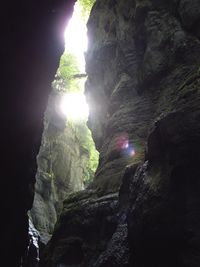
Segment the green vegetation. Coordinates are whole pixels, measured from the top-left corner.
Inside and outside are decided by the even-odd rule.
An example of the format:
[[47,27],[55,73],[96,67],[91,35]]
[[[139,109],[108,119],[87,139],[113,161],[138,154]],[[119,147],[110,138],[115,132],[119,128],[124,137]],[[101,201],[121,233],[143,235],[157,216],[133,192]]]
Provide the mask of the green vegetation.
[[[61,58],[59,67],[56,74],[54,82],[52,84],[53,90],[57,93],[61,95],[68,92],[84,92],[84,87],[85,77],[81,77],[77,78],[80,73],[77,60],[75,56],[67,51],[65,51]],[[97,167],[98,162],[99,154],[96,150],[90,131],[87,126],[86,121],[75,121],[77,122],[67,120],[67,127],[70,127],[73,131],[77,141],[79,144],[80,148],[83,153],[88,153],[89,157],[89,160],[86,166],[83,179],[86,185],[93,177]],[[86,23],[93,4],[94,4],[95,0],[79,0],[78,2],[81,8],[82,16],[83,23]]]
[[89,155],[89,160],[86,167],[84,180],[85,184],[86,184],[91,181],[92,177],[93,178],[98,164],[99,154],[96,149],[92,138],[91,133],[86,124],[86,123],[81,122],[83,123],[80,123],[76,124],[75,129],[76,127],[76,135],[79,141],[80,145],[80,146],[83,150],[84,151],[88,151]]
[[[61,95],[67,92],[84,92],[84,86],[85,78],[78,79],[73,76],[80,74],[78,67],[77,61],[74,55],[67,52],[65,52],[61,58],[59,67],[57,71],[56,78],[52,84],[54,91]],[[93,177],[97,167],[98,161],[98,152],[97,152],[92,138],[91,133],[86,124],[86,121],[67,121],[67,127],[70,127],[73,131],[79,144],[82,151],[88,153],[90,159],[89,160],[86,167],[83,179],[86,185]]]
[[96,0],[79,0],[79,3],[82,9],[82,14],[84,18],[88,18],[90,12],[92,7]]
[[56,74],[55,79],[52,85],[54,90],[57,91],[61,92],[72,91],[79,91],[79,81],[76,79],[74,79],[74,75],[78,74],[79,72],[78,64],[76,58],[73,54],[66,52],[62,55],[62,56],[60,60],[60,64]]

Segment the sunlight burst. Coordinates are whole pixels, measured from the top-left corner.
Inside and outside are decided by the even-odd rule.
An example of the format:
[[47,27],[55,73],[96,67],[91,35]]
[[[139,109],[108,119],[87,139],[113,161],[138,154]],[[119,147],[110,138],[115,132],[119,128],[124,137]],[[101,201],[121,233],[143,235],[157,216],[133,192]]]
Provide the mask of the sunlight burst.
[[61,112],[65,115],[68,120],[74,120],[72,121],[79,120],[87,120],[89,112],[89,108],[85,98],[84,94],[79,92],[70,92],[72,93],[67,93],[63,95],[60,106]]

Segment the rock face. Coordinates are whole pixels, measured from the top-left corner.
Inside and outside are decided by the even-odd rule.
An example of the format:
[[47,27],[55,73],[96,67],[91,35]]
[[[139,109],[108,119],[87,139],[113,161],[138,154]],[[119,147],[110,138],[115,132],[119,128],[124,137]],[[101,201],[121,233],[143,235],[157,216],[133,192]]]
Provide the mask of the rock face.
[[[199,44],[198,33],[194,33],[196,25],[190,26],[192,32],[188,32],[189,24],[185,29],[185,17],[198,16],[197,1],[192,6],[185,1],[181,1],[177,4],[171,1],[165,5],[165,1],[125,1],[97,1],[94,7],[88,23],[89,39],[89,47],[86,59],[88,76],[86,91],[91,107],[91,111],[89,125],[92,130],[94,139],[100,151],[100,163],[93,186],[103,191],[115,190],[120,186],[123,168],[129,163],[133,164],[143,157],[143,152],[149,132],[156,120],[169,114],[184,111],[194,113],[194,109],[198,109],[198,86],[192,82],[197,82],[199,61]],[[117,144],[124,136],[134,148],[136,155],[132,158],[122,156],[122,151]]]
[[[199,239],[200,225],[199,223],[200,215],[198,207],[200,202],[199,191],[199,178],[200,172],[198,167],[200,158],[199,147],[200,143],[196,137],[200,134],[199,111],[191,109],[192,113],[188,112],[181,112],[171,113],[157,122],[148,139],[148,149],[147,160],[136,172],[132,179],[130,189],[130,209],[128,215],[129,238],[131,249],[131,264],[136,264],[136,266],[165,266],[198,266],[200,261],[199,246]],[[142,257],[145,253],[146,257]]]
[[64,46],[63,34],[66,23],[66,19],[70,17],[72,12],[74,1],[70,0],[49,1],[21,0],[20,2],[16,1],[3,1],[1,4],[2,12],[0,20],[2,26],[1,35],[2,40],[1,45],[1,88],[0,109],[1,133],[0,131],[1,163],[1,210],[2,214],[1,225],[1,255],[4,262],[4,266],[21,266],[21,259],[27,245],[28,237],[28,223],[27,210],[31,208],[33,199],[36,167],[36,156],[39,150],[43,126],[43,117],[46,106],[51,84],[58,65],[60,56],[63,52]]
[[103,197],[98,197],[93,191],[87,190],[71,195],[64,203],[63,211],[55,228],[54,234],[47,247],[45,258],[45,262],[48,262],[46,266],[81,266],[84,261],[84,266],[93,266],[97,260],[100,253],[105,250],[107,244],[117,226],[117,218],[116,214],[117,208],[117,194],[109,194]]
[[[199,172],[200,154],[200,42],[199,37],[200,1],[179,0],[162,1],[152,0],[139,1],[109,0],[97,0],[92,10],[88,24],[89,48],[86,57],[88,78],[86,88],[87,97],[91,107],[89,123],[97,147],[100,153],[100,162],[94,181],[88,190],[66,200],[60,221],[45,253],[43,266],[63,266],[112,267],[116,266],[153,267],[196,267],[200,265],[200,214],[199,210],[200,196]],[[111,211],[110,207],[116,204],[116,199],[109,198],[109,202],[105,207],[100,204],[108,194],[120,191],[116,208]],[[107,210],[116,220],[113,228],[103,227],[108,215]],[[94,216],[101,211],[101,224],[99,227],[99,217]],[[101,232],[101,240],[95,238]],[[98,249],[103,241],[102,251]],[[76,210],[79,218],[76,220]],[[92,227],[84,228],[87,224]],[[92,247],[88,248],[89,243]]]
[[38,231],[35,228],[30,219],[29,220],[29,232],[28,230],[29,238],[29,242],[27,248],[27,250],[23,259],[23,266],[27,267],[29,266],[33,267],[37,267],[39,265],[40,253],[40,235]]
[[66,119],[59,110],[59,106],[61,95],[55,92],[52,92],[49,98],[47,109],[45,113],[43,139],[37,159],[38,171],[37,169],[35,192],[33,207],[30,213],[34,225],[40,233],[42,242],[47,243],[53,231],[57,218],[59,215],[62,208],[63,200],[72,192],[83,190],[84,186],[84,177],[87,171],[86,168],[89,157],[89,151],[82,147],[75,131],[71,125],[67,123]]

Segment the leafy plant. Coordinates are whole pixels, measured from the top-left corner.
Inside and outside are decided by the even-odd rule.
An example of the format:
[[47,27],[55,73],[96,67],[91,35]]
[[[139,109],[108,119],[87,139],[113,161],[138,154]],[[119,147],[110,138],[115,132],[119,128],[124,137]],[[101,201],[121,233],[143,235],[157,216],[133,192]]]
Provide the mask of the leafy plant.
[[99,153],[97,152],[95,147],[94,144],[91,133],[86,124],[87,123],[80,123],[76,125],[76,129],[77,137],[79,141],[80,145],[83,149],[88,150],[90,158],[89,164],[89,168],[91,168],[94,173],[97,167],[98,161],[98,155]]
[[[62,94],[68,92],[84,92],[84,86],[85,78],[83,79],[76,78],[80,73],[77,61],[75,56],[69,52],[65,52],[61,58],[59,67],[56,74],[56,78],[52,85],[55,91]],[[67,127],[70,127],[73,131],[76,137],[80,147],[83,151],[87,151],[89,155],[89,160],[85,168],[84,183],[86,184],[91,181],[93,177],[97,167],[98,162],[99,154],[96,150],[91,134],[91,133],[86,124],[86,121],[80,121],[76,122],[68,120],[67,123]]]
[[74,75],[75,75],[79,74],[79,70],[77,61],[76,57],[73,54],[66,52],[62,55],[59,67],[56,74],[54,82],[52,84],[54,90],[62,92],[71,91],[78,91],[79,89],[79,87],[78,80],[74,79]]
[[82,9],[82,14],[84,18],[88,18],[90,12],[92,7],[96,0],[79,0],[79,3]]

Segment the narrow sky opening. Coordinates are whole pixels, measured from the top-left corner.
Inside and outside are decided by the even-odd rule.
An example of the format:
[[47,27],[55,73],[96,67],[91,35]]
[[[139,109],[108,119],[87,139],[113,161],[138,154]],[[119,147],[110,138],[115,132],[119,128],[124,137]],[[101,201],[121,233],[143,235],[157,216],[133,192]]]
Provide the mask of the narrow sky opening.
[[[83,17],[81,7],[78,1],[77,1],[74,7],[74,11],[72,17],[69,22],[67,26],[64,34],[65,38],[65,51],[74,55],[76,58],[80,74],[81,73],[85,73],[85,60],[84,53],[87,49],[87,30],[86,23]],[[61,112],[65,115],[67,119],[75,121],[83,120],[87,121],[89,113],[89,108],[85,98],[84,91],[84,84],[82,78],[79,82],[80,91],[72,93],[67,92],[67,93],[63,95],[63,98],[60,105]]]
[[83,18],[80,5],[77,1],[74,7],[74,11],[72,17],[69,22],[66,29],[64,34],[65,36],[65,50],[75,55],[77,59],[79,66],[80,72],[85,72],[85,62],[84,53],[87,49],[88,40],[87,37],[87,29],[86,24]]

